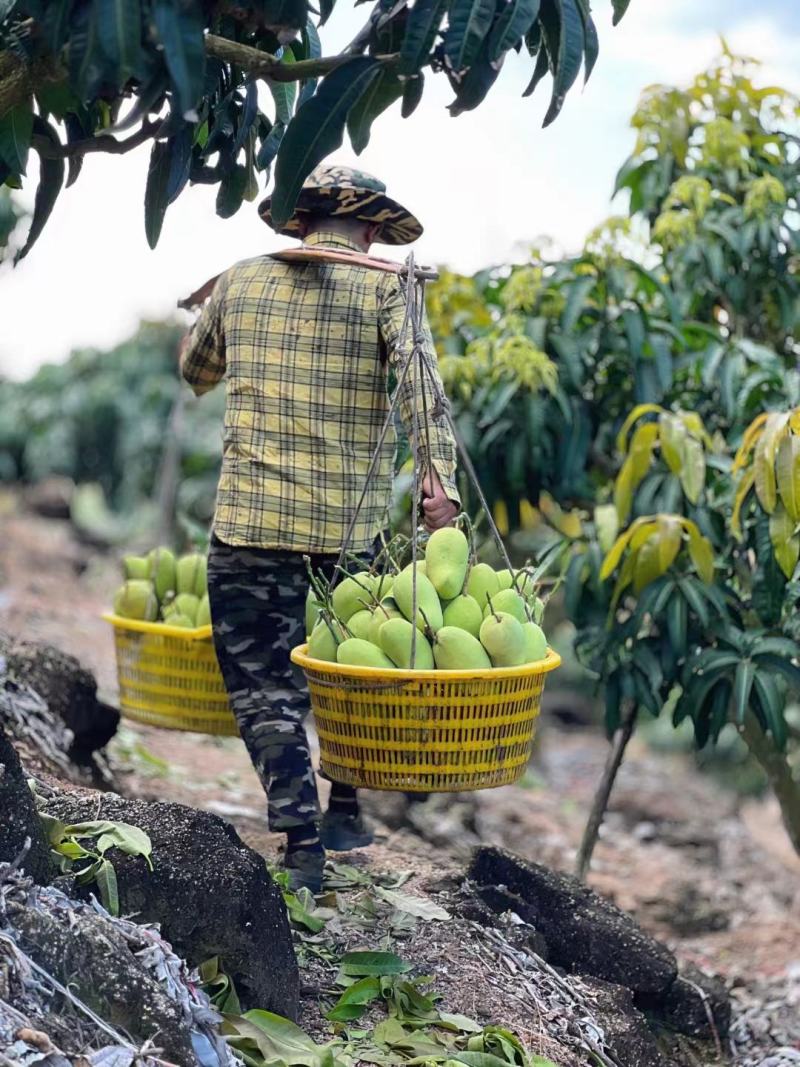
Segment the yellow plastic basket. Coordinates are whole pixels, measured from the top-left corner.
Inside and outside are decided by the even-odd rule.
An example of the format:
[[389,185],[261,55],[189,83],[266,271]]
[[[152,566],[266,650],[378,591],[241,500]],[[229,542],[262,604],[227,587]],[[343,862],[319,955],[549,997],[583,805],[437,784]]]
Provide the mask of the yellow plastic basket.
[[322,770],[331,778],[357,787],[415,792],[437,792],[475,790],[510,784],[521,778],[529,761],[546,673],[560,666],[560,657],[550,649],[545,660],[521,667],[475,671],[393,671],[340,665],[309,658],[304,644],[292,650],[292,660],[305,671],[320,745]]
[[231,710],[211,638],[211,626],[191,630],[160,623],[133,620],[105,613],[102,617],[114,627],[121,713],[127,718],[164,728],[238,737],[239,731]]

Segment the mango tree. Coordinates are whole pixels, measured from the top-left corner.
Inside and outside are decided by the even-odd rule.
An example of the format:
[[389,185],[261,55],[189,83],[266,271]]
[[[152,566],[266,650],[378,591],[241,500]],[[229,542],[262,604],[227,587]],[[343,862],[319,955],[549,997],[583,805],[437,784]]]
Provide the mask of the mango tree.
[[[158,241],[166,209],[190,181],[217,185],[217,213],[226,218],[258,193],[258,174],[267,175],[275,162],[273,217],[278,224],[290,218],[302,182],[316,164],[341,145],[346,129],[356,153],[367,145],[373,120],[397,102],[406,118],[419,106],[428,74],[444,75],[455,93],[449,110],[455,116],[478,106],[492,87],[509,53],[524,51],[533,70],[526,96],[547,76],[551,81],[551,99],[544,124],[554,121],[582,69],[588,79],[598,57],[600,43],[587,0],[377,0],[355,38],[338,54],[324,55],[320,35],[336,0],[322,0],[318,10],[305,0],[125,0],[0,0],[0,182],[18,188],[25,178],[29,149],[40,155],[40,178],[28,240],[16,256],[25,256],[45,224],[61,188],[77,180],[84,156],[90,152],[123,153],[149,142],[152,148],[145,194],[145,230],[152,248]],[[613,0],[614,22],[622,17],[630,0]],[[270,106],[264,109],[259,83],[269,89]]]

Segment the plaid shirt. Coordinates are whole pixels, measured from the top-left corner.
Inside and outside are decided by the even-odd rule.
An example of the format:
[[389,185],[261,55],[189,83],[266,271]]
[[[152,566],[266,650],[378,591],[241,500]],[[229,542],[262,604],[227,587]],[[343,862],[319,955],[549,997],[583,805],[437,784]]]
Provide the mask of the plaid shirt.
[[[227,544],[320,553],[337,553],[356,507],[388,408],[387,374],[398,371],[403,354],[399,349],[406,300],[399,276],[349,264],[288,264],[262,256],[236,264],[221,276],[195,326],[182,360],[182,374],[198,396],[226,379],[223,459],[214,520],[214,534]],[[353,534],[352,547],[357,552],[371,545],[385,523],[394,474],[396,436],[389,431]],[[445,423],[429,422],[431,461],[450,499],[459,502],[455,482],[456,446]],[[413,372],[409,372],[400,399],[400,415],[410,433],[414,408]],[[309,237],[305,244],[354,249],[355,244],[336,234],[320,232]],[[426,344],[435,368],[434,344],[426,322]],[[433,402],[429,386],[425,393],[429,413]],[[419,410],[422,414],[422,383],[418,384]]]

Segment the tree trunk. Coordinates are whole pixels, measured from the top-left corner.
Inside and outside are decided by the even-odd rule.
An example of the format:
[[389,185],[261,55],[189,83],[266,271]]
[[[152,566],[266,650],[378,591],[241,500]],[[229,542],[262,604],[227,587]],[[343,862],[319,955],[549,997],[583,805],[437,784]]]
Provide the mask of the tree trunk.
[[621,724],[614,735],[610,752],[595,794],[576,859],[576,875],[581,881],[585,881],[615,780],[622,762],[627,745],[632,735],[638,710],[635,704],[629,704],[623,716]]
[[800,783],[794,778],[791,766],[785,753],[778,749],[771,738],[765,735],[754,715],[749,711],[739,731],[748,748],[767,776],[770,785],[779,803],[785,828],[795,851],[800,855]]

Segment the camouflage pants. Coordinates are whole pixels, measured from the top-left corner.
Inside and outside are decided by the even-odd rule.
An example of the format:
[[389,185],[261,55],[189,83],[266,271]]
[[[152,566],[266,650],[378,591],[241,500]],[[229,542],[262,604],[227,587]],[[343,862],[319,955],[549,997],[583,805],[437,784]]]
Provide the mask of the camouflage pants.
[[[320,813],[316,783],[303,721],[310,707],[303,672],[290,662],[290,650],[304,640],[304,614],[309,581],[302,554],[229,546],[212,537],[208,561],[208,582],[215,649],[240,732],[267,795],[270,829],[282,831],[316,820]],[[336,556],[312,556],[312,567],[331,577],[336,561]]]

